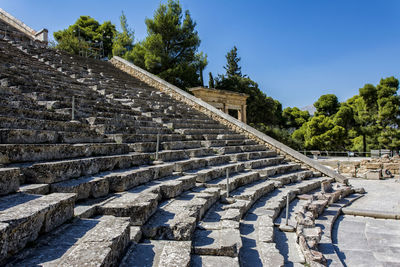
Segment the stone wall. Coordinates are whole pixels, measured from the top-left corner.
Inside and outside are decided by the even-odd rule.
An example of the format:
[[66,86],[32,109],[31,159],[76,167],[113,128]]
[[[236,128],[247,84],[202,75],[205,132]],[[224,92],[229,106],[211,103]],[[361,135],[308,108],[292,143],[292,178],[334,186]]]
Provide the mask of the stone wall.
[[237,132],[242,134],[275,151],[289,160],[299,163],[306,167],[333,178],[337,181],[343,183],[347,183],[347,179],[343,176],[298,152],[270,137],[260,132],[246,124],[226,114],[207,103],[193,96],[173,85],[123,59],[119,57],[113,57],[110,62],[118,68],[133,76],[151,86],[165,93],[175,99],[185,103],[215,120],[227,126]]
[[385,176],[384,171],[385,173],[387,169],[392,175],[400,175],[400,157],[397,157],[388,158],[390,157],[364,159],[356,160],[337,159],[325,160],[320,161],[320,163],[333,169],[336,170],[338,169],[338,163],[340,163],[339,168],[339,172],[347,176],[354,177],[365,178],[366,173],[373,171],[377,171],[382,170],[382,176]]

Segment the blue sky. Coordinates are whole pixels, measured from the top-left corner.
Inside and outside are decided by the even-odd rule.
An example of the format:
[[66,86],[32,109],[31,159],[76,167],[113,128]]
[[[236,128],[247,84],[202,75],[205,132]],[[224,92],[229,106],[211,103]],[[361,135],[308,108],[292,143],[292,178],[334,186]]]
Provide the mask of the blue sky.
[[[205,78],[207,82],[209,70],[215,75],[224,71],[225,55],[235,44],[238,48],[243,72],[259,83],[260,88],[268,95],[280,101],[285,106],[296,106],[300,107],[312,104],[321,94],[334,93],[343,101],[358,93],[358,89],[366,83],[378,83],[380,78],[394,75],[399,78],[400,46],[400,0],[256,0],[252,1],[226,0],[180,0],[184,9],[189,9],[193,18],[197,23],[197,29],[202,41],[200,49],[208,55],[209,64],[205,71]],[[94,1],[0,0],[0,7],[23,21],[34,29],[48,28],[51,33],[74,23],[80,15],[89,15],[101,22],[110,20],[119,26],[119,17],[123,9],[127,17],[129,26],[134,30],[136,40],[144,39],[146,35],[145,18],[153,16],[154,11],[162,1],[158,0],[137,1],[133,0]]]

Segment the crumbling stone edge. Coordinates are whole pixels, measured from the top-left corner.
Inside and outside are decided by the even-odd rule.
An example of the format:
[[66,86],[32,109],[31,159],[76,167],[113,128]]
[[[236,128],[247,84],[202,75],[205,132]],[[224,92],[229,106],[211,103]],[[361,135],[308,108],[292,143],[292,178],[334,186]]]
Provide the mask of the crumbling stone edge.
[[110,61],[114,66],[147,84],[165,93],[171,97],[177,100],[185,103],[215,120],[227,126],[236,132],[242,134],[255,141],[268,147],[289,160],[299,163],[308,167],[325,175],[333,178],[338,182],[346,184],[348,183],[348,179],[332,170],[311,159],[306,156],[287,146],[242,122],[225,113],[196,97],[150,73],[131,63],[115,55]]

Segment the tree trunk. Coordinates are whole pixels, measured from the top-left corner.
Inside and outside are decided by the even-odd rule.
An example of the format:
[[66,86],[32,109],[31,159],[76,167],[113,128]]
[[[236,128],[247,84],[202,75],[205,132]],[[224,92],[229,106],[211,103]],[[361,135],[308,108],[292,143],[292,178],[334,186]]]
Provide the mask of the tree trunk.
[[203,69],[200,68],[200,74],[199,72],[200,76],[200,82],[202,87],[204,87],[203,73]]
[[366,153],[367,148],[366,139],[366,135],[364,132],[363,137],[363,152]]

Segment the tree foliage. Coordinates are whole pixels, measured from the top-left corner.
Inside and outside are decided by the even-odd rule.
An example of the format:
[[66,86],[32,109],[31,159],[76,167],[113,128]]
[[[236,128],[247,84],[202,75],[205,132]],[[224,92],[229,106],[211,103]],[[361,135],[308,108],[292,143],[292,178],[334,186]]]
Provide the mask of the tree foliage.
[[152,19],[148,18],[145,22],[147,27],[148,35],[144,40],[136,44],[131,52],[127,55],[127,59],[139,66],[169,82],[184,89],[200,84],[196,56],[196,52],[200,44],[200,39],[195,28],[196,24],[192,19],[188,10],[183,13],[181,6],[178,1],[169,0],[167,4],[160,4],[159,8],[156,10]]
[[93,18],[89,16],[82,16],[72,25],[71,25],[66,29],[54,32],[54,37],[58,44],[57,44],[56,48],[75,54],[79,54],[79,50],[85,49],[89,50],[92,48],[100,48],[100,43],[103,42],[104,56],[111,56],[112,52],[113,40],[116,33],[116,29],[114,23],[113,25],[110,21],[106,21],[102,24]]
[[123,32],[118,32],[116,33],[112,48],[112,52],[113,56],[116,56],[125,57],[127,53],[131,51],[133,48],[134,35],[134,31],[129,28],[125,14],[124,15],[123,11],[120,17],[120,23],[122,31]]
[[[354,96],[343,103],[339,103],[336,96],[332,95],[322,95],[314,105],[317,109],[315,116],[311,118],[295,131],[293,132],[292,137],[296,142],[302,144],[302,148],[309,149],[368,151],[371,149],[400,149],[400,98],[397,94],[399,86],[399,81],[394,77],[390,77],[380,80],[379,85],[366,84],[359,90],[359,94]],[[287,124],[291,124],[293,118],[288,115],[290,110],[284,110],[283,117]]]
[[224,66],[225,71],[226,69],[226,75],[227,77],[240,76],[241,78],[242,74],[241,71],[241,66],[240,68],[239,63],[241,59],[238,55],[237,51],[238,51],[236,46],[234,46],[227,54],[225,57],[226,57],[227,62],[226,66]]
[[294,128],[296,129],[300,127],[306,122],[310,119],[310,115],[308,111],[302,111],[298,108],[296,107],[292,108],[288,107],[283,110],[282,114],[282,118],[284,123],[285,128]]
[[338,110],[340,106],[340,104],[336,95],[332,94],[325,94],[327,95],[322,95],[314,104],[314,106],[317,110],[317,115],[321,115],[330,116],[335,114]]

